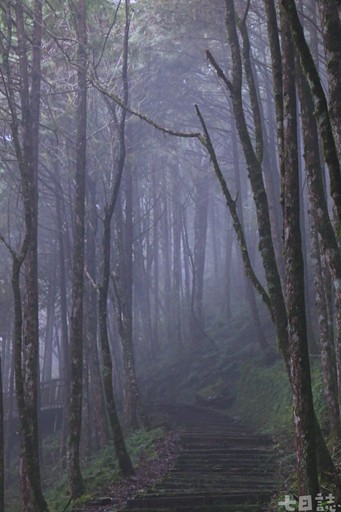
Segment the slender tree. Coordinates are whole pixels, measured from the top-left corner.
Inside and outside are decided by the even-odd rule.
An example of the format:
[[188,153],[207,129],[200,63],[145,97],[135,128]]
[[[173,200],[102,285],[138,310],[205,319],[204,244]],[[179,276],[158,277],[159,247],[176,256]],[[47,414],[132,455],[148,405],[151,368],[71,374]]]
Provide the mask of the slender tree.
[[[125,132],[126,118],[126,110],[122,110],[118,128],[119,140],[119,146],[117,167],[111,192],[109,202],[105,205],[103,223],[101,280],[99,287],[98,307],[99,313],[99,325],[103,364],[103,382],[110,425],[113,433],[115,448],[118,458],[121,471],[123,475],[130,476],[134,474],[134,469],[126,447],[114,396],[112,371],[113,367],[109,341],[107,320],[108,312],[108,295],[110,275],[111,237],[111,227],[112,219],[117,201],[124,169],[126,156]],[[128,68],[128,44],[130,17],[129,8],[129,0],[125,1],[125,29],[123,63],[123,75],[124,103],[128,104],[129,95],[127,70]],[[110,112],[114,113],[115,107],[107,102]]]
[[337,2],[334,0],[318,0],[318,5],[326,57],[329,91],[329,106],[330,118],[334,133],[339,159],[341,161],[341,100],[340,96],[341,82],[341,49],[338,43],[341,37],[341,21],[338,10]]
[[288,331],[291,373],[291,380],[294,410],[298,486],[299,494],[316,496],[319,489],[316,458],[314,410],[312,394],[305,307],[305,298],[304,265],[300,227],[300,206],[299,173],[297,130],[296,92],[294,49],[289,28],[285,16],[281,15],[281,35],[283,62],[284,137],[284,155],[285,161],[283,181],[284,231],[285,268],[286,284],[286,303],[288,315]]
[[84,274],[85,198],[86,182],[86,160],[87,106],[87,37],[86,14],[86,0],[79,0],[73,5],[78,46],[77,51],[77,111],[76,116],[77,122],[75,194],[74,238],[72,280],[72,296],[70,326],[70,395],[68,407],[68,431],[67,454],[68,477],[71,499],[75,499],[81,496],[84,490],[84,485],[80,467],[80,443],[82,416],[82,386],[83,352],[83,308]]
[[296,5],[294,0],[281,0],[281,4],[286,13],[292,34],[302,67],[308,81],[314,103],[314,110],[318,124],[324,153],[324,157],[329,169],[330,186],[330,190],[336,209],[339,223],[341,219],[341,177],[340,162],[338,156],[335,140],[333,133],[327,101],[319,74],[315,64],[304,34],[303,28],[299,18]]
[[[48,508],[42,493],[39,462],[38,429],[39,338],[38,311],[38,260],[37,255],[38,233],[38,168],[41,68],[42,14],[42,4],[40,0],[35,0],[29,22],[25,14],[23,2],[17,1],[14,7],[8,2],[5,6],[6,36],[2,46],[3,53],[2,82],[11,118],[11,131],[21,182],[24,211],[24,237],[18,257],[12,249],[13,269],[12,286],[14,294],[15,326],[14,347],[16,363],[15,367],[17,400],[20,413],[21,453],[21,490],[24,507],[29,512],[44,512]],[[19,62],[17,77],[11,59],[14,26],[17,40],[17,50]],[[19,272],[25,260],[25,280],[24,305],[22,309]]]

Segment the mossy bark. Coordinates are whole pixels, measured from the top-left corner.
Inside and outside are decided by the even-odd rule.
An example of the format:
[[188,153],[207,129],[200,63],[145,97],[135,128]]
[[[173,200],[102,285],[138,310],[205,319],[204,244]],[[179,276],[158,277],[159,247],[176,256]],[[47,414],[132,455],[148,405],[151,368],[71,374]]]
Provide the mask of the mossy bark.
[[341,96],[340,92],[341,88],[341,24],[337,4],[334,0],[317,0],[321,23],[327,66],[327,70],[329,90],[329,106],[330,118],[334,133],[339,159],[341,162]]
[[272,237],[268,200],[263,179],[262,166],[253,147],[244,112],[242,96],[242,60],[236,26],[236,16],[233,0],[226,0],[226,15],[225,20],[232,60],[232,81],[229,80],[208,51],[207,55],[211,63],[216,70],[219,77],[223,79],[229,90],[237,129],[247,165],[249,178],[255,202],[260,244],[259,245],[268,287],[268,291],[272,306],[272,313],[276,329],[279,345],[282,351],[286,352],[285,361],[289,360],[287,352],[287,322],[286,311],[276,259]]
[[[341,281],[341,257],[336,236],[328,211],[322,178],[322,162],[320,161],[318,131],[313,112],[313,103],[308,84],[302,72],[298,68],[298,89],[300,101],[305,162],[311,214],[314,226],[321,238],[321,249],[327,260],[329,269],[333,278],[335,294],[336,335],[339,375],[341,367],[341,345],[340,341],[341,331],[341,289],[336,284]],[[338,394],[336,385],[334,381],[335,375],[332,353],[334,352],[333,339],[328,341],[327,311],[322,312],[324,293],[322,287],[316,283],[317,302],[320,312],[319,318],[321,330],[320,334],[321,352],[323,371],[330,423],[334,436],[340,437],[341,432],[340,417],[338,405]],[[316,270],[315,277],[317,279],[319,260],[318,255],[313,259]]]
[[[300,225],[300,190],[298,186],[299,176],[296,97],[294,51],[291,36],[286,18],[282,15],[281,20],[282,47],[284,123],[284,174],[283,178],[284,192],[283,196],[284,216],[284,239],[286,282],[286,302],[288,317],[288,331],[291,373],[291,383],[293,398],[297,465],[298,489],[300,495],[307,495],[316,496],[319,490],[316,454],[313,399],[312,395],[305,306],[305,297],[304,264],[302,248]],[[312,510],[316,509],[315,502]]]
[[333,133],[327,101],[318,71],[315,64],[305,37],[294,0],[281,0],[281,4],[286,14],[302,67],[308,81],[314,103],[314,111],[318,124],[322,142],[325,160],[329,170],[331,196],[333,199],[336,209],[338,222],[341,222],[341,176],[340,163]]

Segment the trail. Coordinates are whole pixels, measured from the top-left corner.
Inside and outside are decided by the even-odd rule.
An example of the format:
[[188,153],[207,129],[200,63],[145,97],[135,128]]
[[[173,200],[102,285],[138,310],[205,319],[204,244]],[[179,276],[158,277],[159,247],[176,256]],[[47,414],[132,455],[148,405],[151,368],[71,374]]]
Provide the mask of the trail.
[[180,405],[178,406],[159,406],[159,412],[167,412],[172,422],[180,431],[180,451],[174,465],[161,482],[144,494],[128,500],[125,510],[132,512],[150,511],[159,512],[205,511],[210,512],[221,511],[257,511],[266,510],[266,505],[275,487],[272,440],[269,436],[257,434],[250,427],[239,424],[222,412],[192,406]]

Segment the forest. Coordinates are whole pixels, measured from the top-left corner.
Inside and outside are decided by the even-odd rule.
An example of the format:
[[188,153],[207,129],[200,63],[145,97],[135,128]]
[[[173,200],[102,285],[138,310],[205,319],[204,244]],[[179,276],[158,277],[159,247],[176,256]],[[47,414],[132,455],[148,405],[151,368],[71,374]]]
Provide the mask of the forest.
[[[341,503],[341,0],[53,0],[0,0],[0,512],[133,511],[337,511]],[[140,476],[157,466],[155,479]],[[128,496],[118,499],[125,485]]]

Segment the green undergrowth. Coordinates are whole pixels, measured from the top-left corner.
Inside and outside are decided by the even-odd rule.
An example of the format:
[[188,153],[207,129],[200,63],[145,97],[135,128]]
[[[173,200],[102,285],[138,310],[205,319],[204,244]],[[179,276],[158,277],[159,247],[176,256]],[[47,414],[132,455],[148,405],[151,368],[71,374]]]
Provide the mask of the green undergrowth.
[[173,343],[164,345],[159,353],[152,362],[138,361],[139,378],[145,399],[153,403],[196,403],[202,399],[218,397],[221,393],[223,399],[219,405],[220,409],[231,405],[232,393],[239,366],[244,361],[249,360],[251,354],[256,354],[260,351],[254,339],[254,327],[249,314],[241,309],[228,321],[223,321],[217,316],[208,319],[206,331],[208,337],[200,344],[188,344],[184,346]]
[[[87,502],[101,489],[107,489],[121,478],[113,443],[111,441],[107,446],[89,458],[82,461],[82,472],[85,485],[85,493],[75,505],[78,506]],[[127,447],[133,463],[136,466],[142,454],[151,459],[156,458],[155,443],[165,435],[165,431],[161,427],[147,431],[140,429],[131,434],[127,439]],[[47,472],[45,467],[43,472],[48,474],[48,481],[44,481],[46,489],[45,495],[47,500],[50,512],[63,512],[69,501],[69,494],[67,482],[67,476],[65,470],[61,475],[57,468],[52,468]],[[17,512],[19,505],[17,501],[18,495],[18,491],[16,494],[12,493],[11,499],[6,508],[6,512]],[[73,509],[70,505],[66,510],[69,512]]]
[[[279,360],[270,366],[265,366],[258,357],[241,363],[235,385],[234,393],[235,399],[234,404],[230,411],[232,414],[240,416],[242,420],[246,421],[259,430],[270,433],[281,433],[286,432],[290,435],[293,431],[292,395],[283,362]],[[326,408],[320,364],[315,358],[311,363],[312,386],[315,410],[323,431],[326,427]]]
[[[84,462],[82,472],[85,485],[85,493],[75,505],[77,506],[88,501],[101,489],[109,488],[114,483],[118,481],[121,477],[115,452],[113,443],[111,442],[103,449]],[[131,434],[127,439],[126,444],[134,466],[137,465],[142,453],[149,458],[153,458],[157,455],[154,447],[157,440],[163,437],[165,433],[161,427],[147,431],[140,429]],[[47,493],[47,498],[50,512],[62,512],[64,509],[69,499],[68,494],[67,478],[65,474],[61,480],[59,485]]]
[[235,383],[235,401],[230,413],[239,417],[244,421],[256,429],[272,433],[281,430],[291,430],[293,421],[292,416],[292,409],[290,388],[282,361],[278,361],[270,367],[266,367],[260,364],[259,359],[255,359],[241,363],[238,376]]
[[[261,352],[254,339],[254,328],[251,317],[240,310],[229,322],[222,322],[217,318],[212,318],[207,330],[209,337],[214,340],[214,345],[209,343],[203,347],[191,347],[186,351],[181,351],[181,347],[168,346],[148,369],[148,378],[144,383],[144,394],[150,402],[174,403],[175,402],[197,404],[221,409],[257,431],[273,435],[278,469],[274,477],[278,483],[277,495],[269,507],[269,511],[281,512],[285,509],[277,504],[284,500],[286,495],[297,493],[295,448],[294,443],[294,427],[291,391],[284,364],[273,342],[273,349],[266,354]],[[328,433],[327,417],[320,363],[318,357],[312,357],[311,362],[312,384],[315,411],[323,431]],[[265,324],[268,340],[273,339],[273,332]]]
[[[229,413],[239,417],[241,421],[248,424],[257,430],[273,435],[276,458],[277,475],[278,487],[276,495],[269,506],[268,510],[274,512],[282,512],[286,508],[278,503],[285,503],[286,496],[290,496],[290,506],[292,510],[298,510],[298,505],[294,505],[293,495],[297,495],[296,462],[294,443],[294,428],[291,392],[283,362],[279,361],[270,366],[264,366],[261,362],[256,358],[242,363],[239,368],[238,377],[235,382],[235,401]],[[320,364],[317,358],[311,360],[312,387],[315,411],[323,432],[328,432],[326,419],[327,415]]]

